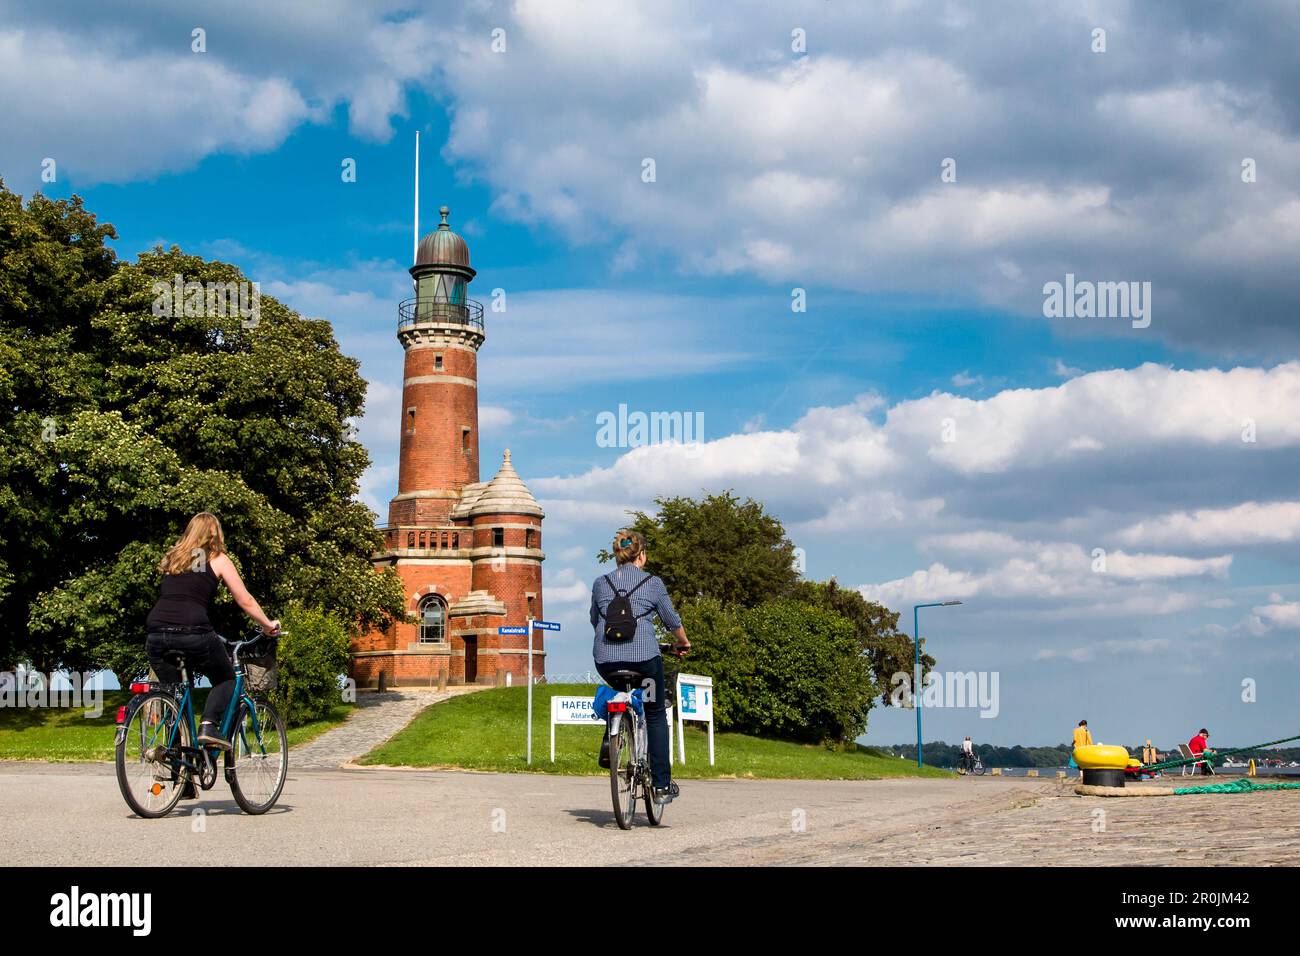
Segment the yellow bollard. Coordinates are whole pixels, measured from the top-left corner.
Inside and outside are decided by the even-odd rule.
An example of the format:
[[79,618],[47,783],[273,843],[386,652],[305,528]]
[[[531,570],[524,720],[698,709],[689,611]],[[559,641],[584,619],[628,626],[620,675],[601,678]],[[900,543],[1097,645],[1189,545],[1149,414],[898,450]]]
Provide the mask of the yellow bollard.
[[998,768],[991,768],[991,774],[997,776],[1002,776],[1002,768],[998,767]]
[[1056,773],[1056,778],[1065,778],[1067,775],[1065,771],[1058,770]]
[[1256,777],[1256,764],[1254,758],[1249,761],[1248,772],[1248,777]]
[[1038,777],[1039,773],[1036,768],[1032,768],[1027,770],[1026,776],[1033,777]]

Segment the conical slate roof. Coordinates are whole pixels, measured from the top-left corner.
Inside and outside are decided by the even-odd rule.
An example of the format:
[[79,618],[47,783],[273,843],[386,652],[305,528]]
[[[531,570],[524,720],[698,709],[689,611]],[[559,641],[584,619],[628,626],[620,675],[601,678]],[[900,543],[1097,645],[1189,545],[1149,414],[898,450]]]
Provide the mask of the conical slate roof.
[[510,452],[507,448],[504,454],[502,466],[496,475],[481,492],[470,510],[471,517],[486,514],[526,514],[544,517],[544,513],[527,487],[512,466]]

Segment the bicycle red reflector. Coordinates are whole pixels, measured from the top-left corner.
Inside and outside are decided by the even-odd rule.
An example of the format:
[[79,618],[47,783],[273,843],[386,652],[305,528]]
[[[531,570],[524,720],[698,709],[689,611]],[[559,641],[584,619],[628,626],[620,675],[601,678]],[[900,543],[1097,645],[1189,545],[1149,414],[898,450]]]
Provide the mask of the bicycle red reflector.
[[150,686],[148,683],[138,682],[134,682],[130,684],[130,691],[134,694],[146,693],[150,690]]
[[609,712],[616,713],[622,713],[626,712],[627,708],[626,702],[618,701],[612,701],[607,706]]
[[116,723],[120,724],[124,722],[127,708],[124,704],[117,709]]

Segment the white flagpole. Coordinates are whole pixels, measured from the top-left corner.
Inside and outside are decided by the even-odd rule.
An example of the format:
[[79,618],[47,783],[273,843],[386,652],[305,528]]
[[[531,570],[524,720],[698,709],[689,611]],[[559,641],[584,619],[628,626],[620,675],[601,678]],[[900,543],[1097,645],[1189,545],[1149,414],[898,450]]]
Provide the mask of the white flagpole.
[[417,129],[415,141],[414,196],[414,218],[412,263],[414,264],[418,255],[419,230],[419,132]]

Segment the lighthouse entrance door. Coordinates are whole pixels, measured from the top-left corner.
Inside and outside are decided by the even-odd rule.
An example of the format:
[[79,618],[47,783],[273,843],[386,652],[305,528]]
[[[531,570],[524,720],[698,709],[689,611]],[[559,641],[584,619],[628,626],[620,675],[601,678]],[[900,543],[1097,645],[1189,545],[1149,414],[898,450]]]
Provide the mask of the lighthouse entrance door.
[[466,684],[475,684],[477,679],[477,636],[466,636],[464,640],[465,650],[465,675],[464,679]]

